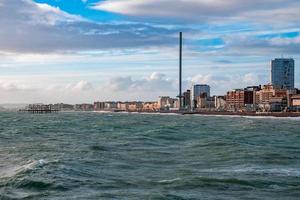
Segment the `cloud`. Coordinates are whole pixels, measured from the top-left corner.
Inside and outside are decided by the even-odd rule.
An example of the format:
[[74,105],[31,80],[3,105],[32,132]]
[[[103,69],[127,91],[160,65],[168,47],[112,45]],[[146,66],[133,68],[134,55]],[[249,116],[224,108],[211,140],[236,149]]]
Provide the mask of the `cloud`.
[[175,81],[167,78],[165,74],[154,72],[149,77],[141,78],[142,79],[133,80],[131,76],[123,77],[116,77],[112,78],[109,82],[108,88],[109,88],[116,92],[121,91],[140,92],[144,92],[149,93],[154,91],[163,92],[174,92],[176,89],[175,85]]
[[41,4],[35,3],[30,0],[4,0],[3,6],[0,7],[0,27],[2,27],[0,33],[0,51],[6,52],[29,53],[60,53],[84,51],[98,50],[120,48],[128,48],[148,46],[157,46],[169,44],[176,42],[171,36],[179,30],[160,27],[155,27],[149,24],[137,23],[98,23],[86,20],[78,16],[72,15],[62,11],[58,8],[52,7],[47,4]]
[[236,55],[234,56],[241,55],[264,56],[268,56],[272,59],[271,55],[282,55],[280,54],[298,55],[300,51],[300,37],[292,38],[283,38],[279,37],[271,38],[259,38],[256,36],[249,36],[245,35],[245,36],[241,35],[239,36],[235,35],[229,36],[231,35],[227,35],[222,38],[226,44],[220,53],[221,54]]
[[7,80],[0,82],[0,103],[35,103],[39,102],[48,103],[55,103],[59,102],[72,103],[91,103],[95,101],[116,100],[128,101],[129,100],[156,100],[158,96],[165,95],[176,96],[176,80],[169,79],[167,76],[161,73],[155,72],[146,77],[135,79],[131,77],[114,77],[106,79],[107,84],[97,84],[84,80],[78,82],[66,84],[57,84],[54,82],[50,84],[36,86],[35,82],[30,82],[30,80],[21,82]]
[[34,90],[34,88],[31,88],[24,84],[16,82],[8,81],[0,81],[0,91],[3,90],[1,91],[12,92],[21,91]]
[[261,75],[254,73],[245,73],[247,74],[236,75],[238,74],[224,75],[216,75],[208,74],[202,75],[204,74],[198,74],[188,79],[190,85],[197,84],[206,84],[210,85],[212,92],[212,94],[220,95],[224,95],[227,91],[238,88],[244,88],[248,86],[267,84],[266,79],[266,78],[261,76]]
[[256,23],[266,23],[270,22],[283,25],[287,23],[298,23],[297,20],[300,15],[298,11],[300,8],[300,3],[293,0],[250,0],[252,1],[237,0],[177,0],[175,5],[173,0],[142,0],[144,1],[136,0],[107,0],[105,1],[101,1],[93,6],[94,9],[117,13],[130,16],[154,18],[159,19],[159,18],[176,19],[180,21],[191,22],[219,22],[246,21]]
[[91,83],[87,81],[82,80],[77,83],[75,84],[69,84],[66,88],[66,90],[73,91],[80,91],[84,92],[87,91],[92,90],[94,89],[92,84]]

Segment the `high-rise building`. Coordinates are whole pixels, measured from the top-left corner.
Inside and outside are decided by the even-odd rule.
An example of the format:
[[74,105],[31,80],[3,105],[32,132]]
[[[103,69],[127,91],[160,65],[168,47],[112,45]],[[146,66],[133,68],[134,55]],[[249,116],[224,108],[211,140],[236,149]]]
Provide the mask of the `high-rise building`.
[[272,60],[271,65],[271,82],[274,87],[287,89],[289,90],[294,89],[294,85],[295,79],[294,81],[295,75],[295,64],[294,59],[277,58],[277,59]]
[[192,102],[194,103],[192,103],[194,108],[198,107],[197,106],[197,98],[204,94],[206,94],[206,97],[210,97],[210,86],[205,84],[197,84],[193,86],[192,93],[192,99],[193,97]]

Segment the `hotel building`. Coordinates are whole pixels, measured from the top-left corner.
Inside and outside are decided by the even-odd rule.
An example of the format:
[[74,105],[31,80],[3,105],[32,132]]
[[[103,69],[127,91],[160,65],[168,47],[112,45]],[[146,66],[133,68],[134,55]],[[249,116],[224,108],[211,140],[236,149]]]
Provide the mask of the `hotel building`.
[[271,82],[274,87],[287,89],[289,90],[294,89],[295,75],[295,64],[294,59],[277,58],[277,59],[272,60],[271,65]]

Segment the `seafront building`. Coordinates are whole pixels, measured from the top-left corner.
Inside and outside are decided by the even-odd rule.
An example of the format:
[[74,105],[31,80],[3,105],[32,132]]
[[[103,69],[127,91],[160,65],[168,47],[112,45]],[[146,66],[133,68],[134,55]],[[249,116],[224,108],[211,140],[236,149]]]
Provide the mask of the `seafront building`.
[[159,102],[145,102],[143,105],[143,111],[148,112],[154,112],[159,110],[160,109],[158,103]]
[[277,58],[271,61],[271,82],[274,87],[287,89],[289,90],[294,89],[295,83],[295,64],[294,59],[278,58]]
[[191,90],[187,90],[187,91],[183,93],[183,108],[186,110],[190,110],[191,108]]
[[253,96],[253,92],[245,89],[234,89],[236,90],[228,91],[225,97],[227,110],[232,111],[240,111],[244,109],[247,105],[253,105],[253,101],[254,97]]
[[287,107],[287,97],[288,91],[287,89],[283,89],[273,86],[275,85],[267,84],[269,85],[264,85],[261,90],[256,92],[256,99],[259,109],[260,110],[265,112],[274,111],[283,111],[284,108]]
[[93,111],[94,109],[94,105],[92,104],[77,104],[74,106],[74,110],[77,111]]
[[214,101],[216,110],[219,111],[225,111],[226,109],[226,103],[225,96],[214,96]]
[[196,84],[192,86],[192,92],[191,96],[192,98],[191,100],[192,108],[195,109],[197,108],[197,103],[198,105],[197,99],[202,95],[206,95],[206,97],[210,97],[210,86],[206,84]]
[[262,111],[266,112],[275,111],[283,111],[283,109],[287,107],[287,98],[288,90],[274,87],[273,85],[269,84],[262,86],[254,86],[248,87],[244,89],[238,89],[227,92],[227,95],[225,96],[226,104],[226,109],[229,111]]
[[61,103],[56,103],[58,104],[48,104],[50,105],[52,109],[62,111],[70,111],[74,110],[74,105]]
[[159,96],[158,104],[159,110],[166,111],[170,110],[179,109],[180,105],[179,107],[179,100],[177,99],[172,98],[168,96],[161,96],[160,98]]

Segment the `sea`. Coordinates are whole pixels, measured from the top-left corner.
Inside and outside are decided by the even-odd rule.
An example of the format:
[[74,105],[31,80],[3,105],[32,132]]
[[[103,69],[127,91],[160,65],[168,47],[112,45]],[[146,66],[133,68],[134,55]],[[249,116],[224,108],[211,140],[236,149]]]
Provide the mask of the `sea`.
[[236,199],[293,200],[300,200],[300,118],[292,118],[219,116],[121,113],[73,112],[65,112],[49,114],[36,114],[9,112],[2,112],[0,116],[0,200],[34,199],[51,200],[120,200],[186,200],[207,199],[232,200]]

